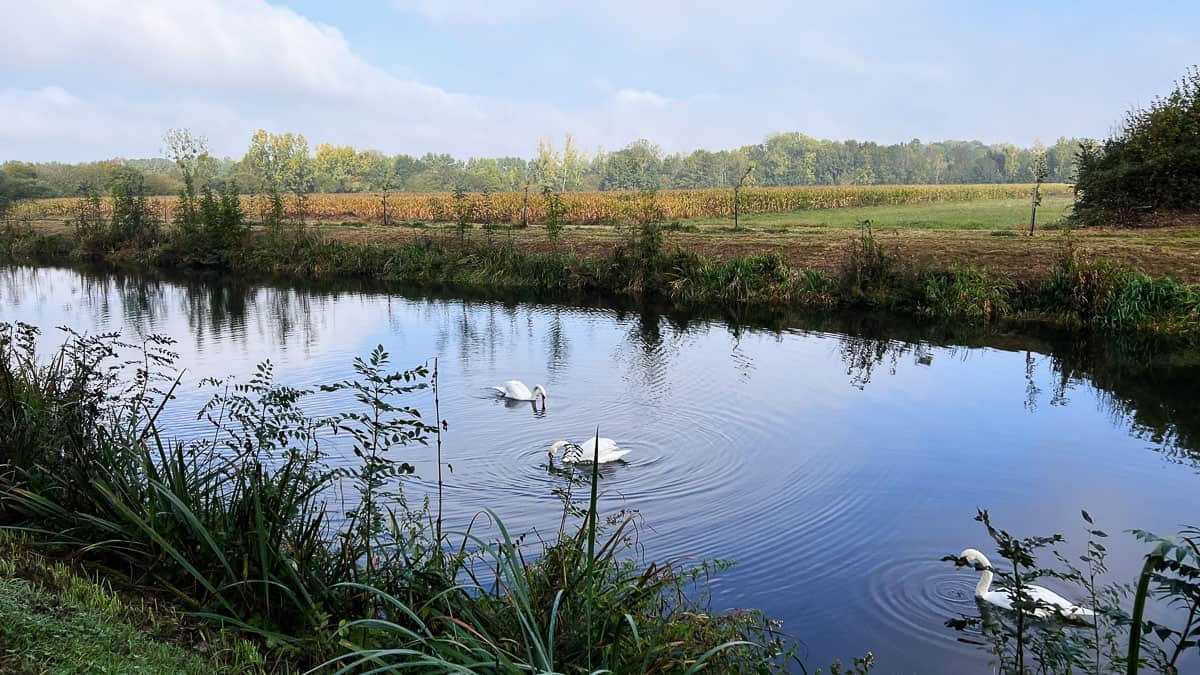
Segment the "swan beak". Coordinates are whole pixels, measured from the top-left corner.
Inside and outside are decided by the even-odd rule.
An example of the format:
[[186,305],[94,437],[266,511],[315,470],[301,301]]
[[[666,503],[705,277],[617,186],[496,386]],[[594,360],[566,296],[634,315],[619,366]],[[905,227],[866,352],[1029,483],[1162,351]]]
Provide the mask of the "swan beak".
[[955,566],[956,568],[960,568],[966,566],[967,563],[965,559],[961,558],[958,558],[955,562]]

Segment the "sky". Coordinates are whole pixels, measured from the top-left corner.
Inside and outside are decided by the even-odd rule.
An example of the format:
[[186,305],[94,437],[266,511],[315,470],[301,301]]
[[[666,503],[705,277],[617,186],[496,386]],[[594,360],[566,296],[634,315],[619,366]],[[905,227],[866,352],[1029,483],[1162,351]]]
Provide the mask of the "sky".
[[970,139],[1027,146],[1065,136],[1104,137],[1128,110],[1166,92],[1200,56],[1200,2],[905,2],[745,0],[157,0],[0,0],[0,160],[73,161],[160,155],[162,132],[183,126],[206,137],[216,155],[241,157],[254,130],[303,132],[312,146],[325,142],[396,153],[448,152],[457,156],[532,156],[541,137],[560,145],[567,132],[585,149],[616,149],[643,137],[669,152],[729,148],[759,142],[769,133],[797,131],[819,138],[896,141]]

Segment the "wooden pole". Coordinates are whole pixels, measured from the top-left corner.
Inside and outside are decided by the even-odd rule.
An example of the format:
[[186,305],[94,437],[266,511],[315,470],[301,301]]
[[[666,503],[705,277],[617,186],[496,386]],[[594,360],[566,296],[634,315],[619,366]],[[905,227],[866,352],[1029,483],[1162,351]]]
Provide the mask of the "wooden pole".
[[528,227],[528,212],[529,190],[529,184],[527,182],[524,189],[524,197],[522,219],[522,227]]
[[734,206],[735,230],[739,230],[739,214],[740,204],[739,193],[741,185],[740,182],[735,186],[734,195]]
[[1033,236],[1036,216],[1036,210],[1038,203],[1038,186],[1035,184],[1031,191],[1031,215],[1029,231],[1029,236]]

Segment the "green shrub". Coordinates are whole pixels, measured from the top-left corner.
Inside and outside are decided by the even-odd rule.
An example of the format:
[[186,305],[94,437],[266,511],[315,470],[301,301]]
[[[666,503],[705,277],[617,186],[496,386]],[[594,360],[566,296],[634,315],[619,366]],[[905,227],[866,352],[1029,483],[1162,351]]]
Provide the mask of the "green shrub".
[[1193,68],[1187,72],[1167,97],[1155,99],[1148,108],[1132,110],[1119,131],[1100,146],[1083,144],[1077,157],[1078,171],[1076,186],[1079,197],[1074,212],[1076,217],[1086,223],[1111,219],[1134,223],[1159,210],[1200,210],[1200,69]]
[[[228,268],[233,258],[241,249],[244,241],[250,230],[241,207],[240,197],[233,182],[217,182],[215,191],[212,184],[206,184],[201,188],[199,198],[192,198],[185,194],[181,196],[180,205],[176,212],[175,227],[171,243],[175,260],[184,265],[205,267]],[[269,226],[268,231],[273,234],[277,233],[277,227]],[[268,215],[275,219],[273,207]],[[276,236],[273,243],[282,244]]]

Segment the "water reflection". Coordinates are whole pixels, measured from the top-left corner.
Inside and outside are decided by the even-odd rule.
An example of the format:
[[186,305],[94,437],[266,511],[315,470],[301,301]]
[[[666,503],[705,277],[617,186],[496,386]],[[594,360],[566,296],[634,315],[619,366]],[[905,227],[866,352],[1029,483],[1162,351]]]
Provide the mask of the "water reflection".
[[538,418],[544,417],[546,413],[545,407],[539,407],[536,401],[527,401],[503,397],[493,396],[492,398],[498,403],[510,410],[529,412],[533,417]]
[[[768,322],[726,325],[731,341],[727,355],[745,384],[756,369],[753,355],[742,347],[742,337],[752,334],[832,334],[850,386],[863,390],[880,376],[894,376],[902,361],[933,368],[935,351],[943,358],[968,358],[970,350],[982,347],[1023,352],[1025,409],[1036,414],[1042,405],[1067,406],[1072,392],[1080,388],[1095,390],[1106,413],[1176,461],[1195,464],[1200,458],[1200,380],[1194,376],[1200,366],[1200,354],[1181,345],[1150,339],[1105,339],[1045,330],[1033,335],[992,334],[959,328],[952,332],[873,317],[774,317]],[[323,321],[323,309],[362,292],[356,287],[305,288],[254,286],[217,279],[163,279],[109,272],[79,274],[9,266],[0,271],[0,290],[8,307],[56,303],[66,316],[78,310],[95,326],[115,324],[138,336],[168,332],[175,338],[189,340],[198,352],[213,341],[263,345],[282,351],[294,346],[311,348],[332,331],[355,330],[355,326],[331,326]],[[480,357],[494,366],[515,341],[532,341],[541,322],[547,383],[571,366],[573,331],[581,327],[564,323],[562,306],[550,306],[544,322],[518,304],[429,299],[421,306],[422,323],[440,326],[434,345],[438,354],[453,351],[464,368]],[[689,336],[711,325],[710,317],[676,312],[663,314],[644,306],[634,312],[616,310],[616,321],[630,326],[623,342],[613,345],[612,359],[623,364],[630,388],[653,395],[641,399],[649,404],[670,393],[665,387],[676,354],[685,347]],[[403,333],[408,323],[395,298],[388,296],[383,314],[394,333]],[[185,331],[174,329],[183,316]]]
[[[1200,434],[1200,354],[1181,345],[1153,339],[1105,339],[1052,331],[1016,335],[957,328],[953,332],[871,316],[817,317],[773,315],[768,322],[725,324],[730,340],[727,356],[745,384],[756,370],[754,355],[742,347],[743,336],[799,334],[832,336],[850,386],[863,390],[880,376],[893,376],[902,362],[933,368],[935,358],[968,358],[972,349],[987,348],[1023,352],[1025,388],[1023,406],[1033,414],[1043,405],[1067,406],[1072,392],[1080,388],[1095,390],[1106,413],[1176,461],[1197,463]],[[115,324],[138,337],[172,331],[183,316],[185,330],[172,332],[172,337],[189,340],[198,352],[213,341],[263,345],[282,351],[294,346],[312,348],[332,331],[354,330],[356,326],[328,325],[322,314],[327,307],[372,289],[350,286],[302,289],[232,283],[222,279],[164,279],[110,272],[78,273],[9,266],[0,271],[0,290],[9,308],[55,302],[66,316],[78,310],[95,326]],[[542,310],[542,318],[514,303],[460,301],[426,297],[420,309],[422,324],[440,326],[434,345],[436,353],[453,352],[464,368],[480,357],[493,366],[515,342],[535,341],[541,323],[547,383],[571,366],[573,329],[563,319],[564,306],[552,305]],[[615,310],[616,322],[630,326],[624,340],[613,345],[612,360],[623,364],[630,388],[664,396],[676,353],[686,348],[688,337],[712,325],[711,317],[642,307],[635,311]],[[395,296],[387,296],[382,314],[393,333],[402,334],[410,322],[411,304],[401,310]]]

